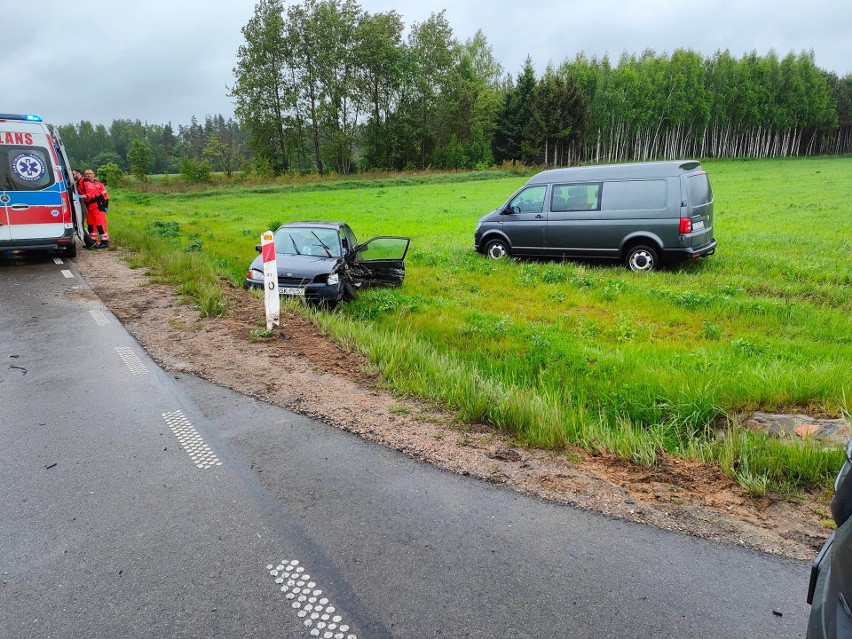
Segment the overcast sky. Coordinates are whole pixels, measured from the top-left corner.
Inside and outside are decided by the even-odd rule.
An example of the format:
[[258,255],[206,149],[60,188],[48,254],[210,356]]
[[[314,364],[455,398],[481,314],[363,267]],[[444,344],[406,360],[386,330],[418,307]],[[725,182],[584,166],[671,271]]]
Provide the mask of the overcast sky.
[[[47,0],[31,5],[15,0],[0,0],[0,112],[41,114],[47,121],[62,124],[84,120],[109,125],[113,119],[138,119],[153,124],[187,124],[192,115],[233,114],[233,104],[226,91],[232,82],[236,51],[242,40],[241,29],[253,14],[255,0],[214,3],[201,0],[148,0],[140,2],[90,0],[79,4]],[[791,51],[814,50],[817,65],[840,75],[852,74],[852,1],[848,0],[583,0],[479,0],[448,2],[444,0],[361,0],[361,8],[372,13],[396,9],[409,27],[443,8],[458,40],[467,40],[481,28],[504,70],[516,74],[529,54],[540,74],[550,60],[557,64],[583,50],[588,56],[608,54],[615,62],[623,51],[639,53],[648,47],[660,53],[688,47],[706,56],[725,48],[737,57],[753,49],[763,55],[773,48],[781,57]]]

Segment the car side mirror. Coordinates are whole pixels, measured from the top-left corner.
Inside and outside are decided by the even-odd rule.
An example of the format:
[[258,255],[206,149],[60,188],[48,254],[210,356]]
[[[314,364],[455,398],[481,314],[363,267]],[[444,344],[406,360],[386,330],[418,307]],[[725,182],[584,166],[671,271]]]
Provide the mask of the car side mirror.
[[255,250],[259,253],[263,252],[262,251],[262,247],[261,244],[257,244],[256,246],[255,244]]

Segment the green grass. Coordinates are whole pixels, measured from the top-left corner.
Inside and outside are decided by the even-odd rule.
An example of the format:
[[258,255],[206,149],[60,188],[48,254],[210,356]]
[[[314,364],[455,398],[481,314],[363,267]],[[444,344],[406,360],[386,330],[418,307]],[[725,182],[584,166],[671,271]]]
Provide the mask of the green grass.
[[848,232],[852,198],[848,184],[852,158],[705,162],[714,188],[718,252],[708,259],[659,273],[633,274],[615,264],[490,261],[473,252],[472,237],[476,219],[502,203],[526,178],[497,172],[444,176],[240,187],[170,195],[127,191],[115,192],[109,221],[117,241],[143,251],[139,259],[156,267],[160,277],[179,284],[207,315],[226,311],[214,292],[216,272],[241,282],[262,230],[292,220],[345,220],[362,240],[384,234],[411,236],[405,284],[400,289],[367,291],[335,313],[316,313],[316,320],[342,343],[367,354],[394,391],[437,401],[468,421],[485,421],[530,445],[557,449],[571,443],[612,452],[645,465],[654,465],[660,451],[716,463],[754,494],[828,485],[841,464],[842,452],[808,443],[783,443],[731,428],[722,431],[710,425],[739,410],[806,411],[835,415],[845,408],[852,360],[852,233]]

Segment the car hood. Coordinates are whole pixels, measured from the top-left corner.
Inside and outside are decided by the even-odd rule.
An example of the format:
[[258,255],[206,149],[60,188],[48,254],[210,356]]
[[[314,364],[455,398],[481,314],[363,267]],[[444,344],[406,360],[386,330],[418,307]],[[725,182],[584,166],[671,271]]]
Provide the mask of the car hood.
[[[278,253],[275,258],[279,277],[311,279],[318,275],[331,273],[342,259],[338,258],[302,255],[291,255]],[[263,267],[262,257],[259,255],[251,262],[250,269],[262,271]]]
[[478,225],[496,219],[498,219],[501,212],[503,208],[499,208],[493,210],[480,218],[477,223]]

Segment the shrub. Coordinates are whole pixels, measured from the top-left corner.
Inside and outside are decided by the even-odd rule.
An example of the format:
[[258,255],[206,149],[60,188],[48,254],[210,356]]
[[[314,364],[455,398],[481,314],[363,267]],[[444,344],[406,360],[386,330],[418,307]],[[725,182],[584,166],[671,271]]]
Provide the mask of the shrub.
[[124,175],[122,169],[116,164],[112,162],[109,162],[96,169],[97,177],[107,186],[117,186],[120,182]]
[[275,176],[275,172],[271,162],[267,159],[256,156],[252,162],[250,171],[253,176],[265,179],[270,179]]
[[199,160],[190,158],[186,158],[181,162],[180,171],[180,175],[185,181],[195,183],[207,183],[211,181],[212,173],[210,163],[204,159]]

